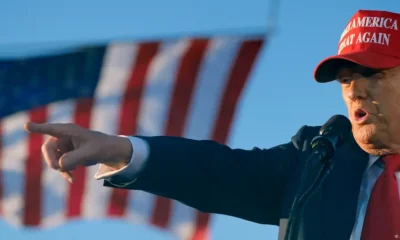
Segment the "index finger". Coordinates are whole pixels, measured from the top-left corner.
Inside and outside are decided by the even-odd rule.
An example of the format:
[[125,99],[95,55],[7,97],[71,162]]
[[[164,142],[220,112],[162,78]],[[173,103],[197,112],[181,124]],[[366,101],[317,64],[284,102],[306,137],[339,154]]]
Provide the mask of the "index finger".
[[29,122],[24,125],[25,130],[32,133],[38,133],[50,135],[54,137],[60,137],[65,136],[69,133],[71,132],[71,128],[69,124],[55,123],[37,123]]

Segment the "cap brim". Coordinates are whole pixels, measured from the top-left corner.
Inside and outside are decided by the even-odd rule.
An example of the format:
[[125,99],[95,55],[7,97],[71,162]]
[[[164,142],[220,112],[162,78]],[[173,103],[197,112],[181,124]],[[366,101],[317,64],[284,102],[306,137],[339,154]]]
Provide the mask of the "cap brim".
[[364,51],[362,52],[357,52],[329,57],[320,62],[316,68],[314,72],[314,77],[317,82],[323,83],[332,81],[337,79],[337,75],[339,70],[344,67],[349,66],[349,63],[357,64],[366,67],[374,69],[382,69],[394,67],[400,65],[400,59],[392,57],[385,55],[378,54],[371,52]]

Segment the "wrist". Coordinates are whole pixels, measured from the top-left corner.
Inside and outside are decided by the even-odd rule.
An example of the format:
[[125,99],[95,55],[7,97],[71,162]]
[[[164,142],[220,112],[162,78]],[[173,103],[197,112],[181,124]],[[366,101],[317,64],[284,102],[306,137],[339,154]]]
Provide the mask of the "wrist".
[[121,169],[122,168],[128,165],[131,161],[133,150],[132,145],[129,139],[125,137],[116,136],[112,136],[112,137],[111,141],[114,147],[112,149],[116,151],[113,155],[113,159],[111,159],[105,163],[103,164],[115,170]]

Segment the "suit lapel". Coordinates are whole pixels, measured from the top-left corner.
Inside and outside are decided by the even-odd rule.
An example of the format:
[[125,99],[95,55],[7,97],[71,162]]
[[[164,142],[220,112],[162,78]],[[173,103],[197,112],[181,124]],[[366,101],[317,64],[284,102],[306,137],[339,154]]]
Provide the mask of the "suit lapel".
[[355,222],[356,213],[359,194],[362,177],[368,162],[368,154],[363,151],[356,143],[353,137],[350,142],[337,150],[333,160],[335,162],[335,166],[331,173],[327,178],[322,193],[322,225],[322,239],[330,240],[343,239],[349,239]]

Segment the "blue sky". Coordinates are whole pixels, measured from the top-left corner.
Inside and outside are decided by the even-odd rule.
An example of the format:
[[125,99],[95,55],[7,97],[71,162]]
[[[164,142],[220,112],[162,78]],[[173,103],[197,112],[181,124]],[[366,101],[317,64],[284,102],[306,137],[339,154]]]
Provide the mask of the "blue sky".
[[[303,125],[321,125],[333,114],[346,114],[346,110],[341,98],[340,88],[336,83],[318,84],[313,80],[313,70],[320,60],[336,52],[337,43],[346,23],[358,9],[376,9],[400,12],[399,0],[378,1],[374,0],[342,0],[330,1],[304,0],[302,1],[281,1],[277,20],[274,24],[276,31],[262,53],[248,85],[243,94],[232,131],[229,145],[236,148],[250,149],[255,146],[266,148],[285,142]],[[181,34],[211,34],[239,32],[244,33],[258,33],[267,30],[270,7],[269,1],[253,0],[172,0],[121,1],[89,0],[84,1],[72,0],[62,2],[46,0],[27,1],[13,0],[2,0],[0,4],[0,57],[5,57],[43,53],[72,46],[76,44],[91,42],[102,42],[115,39],[139,38],[144,39]],[[23,231],[12,228],[0,221],[0,239],[60,240],[85,239],[107,240],[114,237],[122,238],[164,240],[173,239],[152,228],[128,224],[116,221],[98,221],[94,222],[74,222],[58,228],[42,232],[36,231]],[[277,239],[277,228],[273,226],[265,226],[225,216],[215,216],[211,226],[213,239]]]

